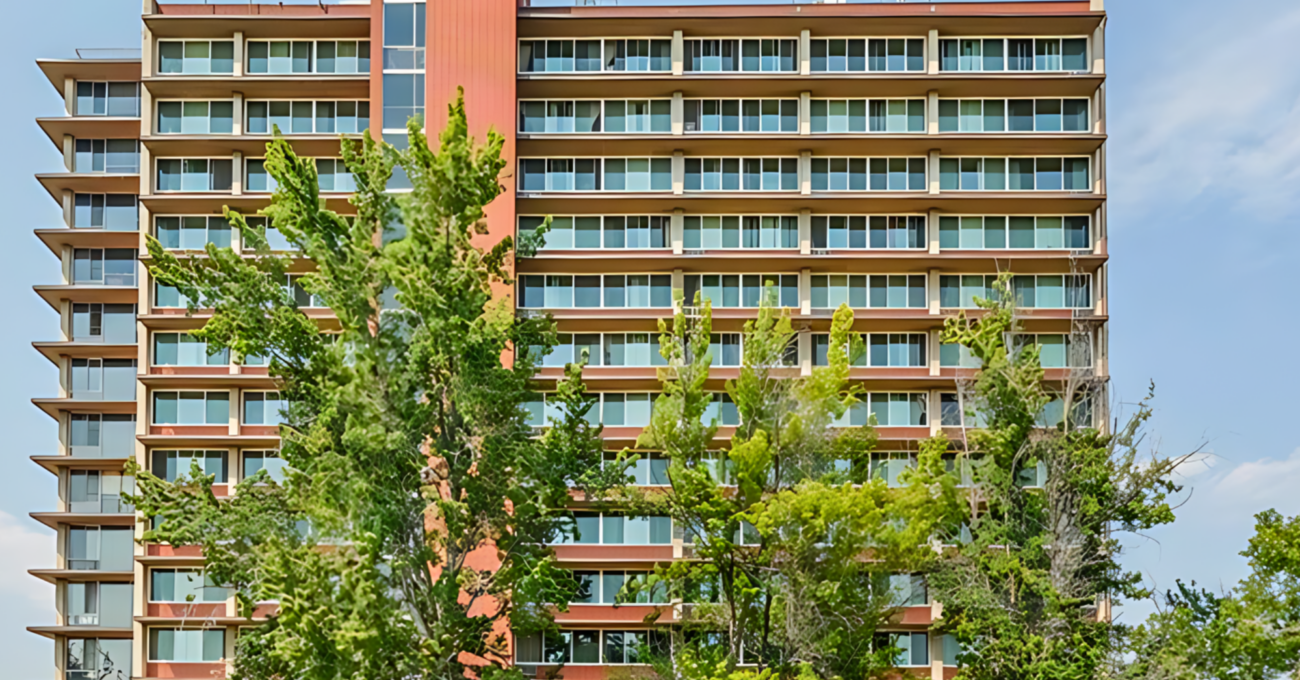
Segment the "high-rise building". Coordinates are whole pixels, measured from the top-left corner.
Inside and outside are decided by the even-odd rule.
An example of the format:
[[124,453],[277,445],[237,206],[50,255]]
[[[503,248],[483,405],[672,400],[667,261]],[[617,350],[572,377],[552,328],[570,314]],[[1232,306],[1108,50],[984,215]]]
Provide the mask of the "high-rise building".
[[[58,553],[33,575],[57,585],[54,624],[30,629],[54,640],[59,680],[204,677],[225,672],[240,621],[225,590],[205,586],[195,549],[135,544],[136,516],[120,497],[133,483],[120,472],[129,457],[167,477],[197,461],[218,479],[218,494],[262,468],[277,470],[279,393],[256,357],[237,365],[187,334],[204,323],[175,289],[154,284],[142,263],[146,233],[178,251],[242,244],[220,212],[227,205],[250,214],[267,204],[273,185],[260,160],[276,126],[300,155],[315,157],[328,204],[345,213],[352,179],[338,158],[338,138],[370,132],[401,146],[408,117],[424,114],[436,130],[458,86],[464,86],[472,133],[494,127],[506,137],[505,193],[489,207],[492,240],[554,218],[545,249],[518,263],[517,307],[553,313],[562,342],[540,370],[543,385],[583,348],[592,350],[588,374],[612,449],[631,444],[648,419],[656,381],[655,323],[672,312],[672,288],[703,292],[714,303],[717,377],[733,374],[743,351],[739,333],[770,282],[801,332],[792,364],[805,373],[824,360],[831,312],[848,302],[870,349],[852,372],[869,393],[849,425],[876,414],[881,438],[878,469],[890,480],[913,460],[917,440],[962,423],[957,390],[975,368],[963,348],[939,344],[942,319],[986,292],[998,272],[1012,271],[1025,331],[1036,334],[1050,380],[1081,374],[1104,384],[1107,374],[1104,13],[1099,0],[709,5],[707,0],[673,8],[589,0],[550,0],[530,8],[525,0],[361,0],[332,5],[182,4],[144,0],[141,50],[132,55],[93,51],[38,63],[65,103],[65,114],[37,121],[63,156],[66,171],[37,177],[63,211],[64,225],[39,225],[35,233],[63,263],[63,281],[35,289],[61,316],[59,339],[34,344],[60,370],[58,396],[33,401],[60,425],[57,446],[33,459],[60,479],[56,510],[33,515],[58,533]],[[684,555],[682,540],[659,518],[619,521],[583,515],[584,543],[556,547],[560,559],[594,584],[588,598],[560,616],[564,638],[518,640],[516,661],[531,667],[566,658],[566,678],[603,678],[646,633],[645,606],[611,606],[613,590],[630,574]],[[937,679],[953,675],[951,642],[926,633],[940,606],[914,587],[898,624],[904,665]],[[329,317],[291,278],[285,284],[308,315]],[[638,483],[662,484],[662,461],[647,455]],[[720,395],[716,412],[727,436],[737,415]]]

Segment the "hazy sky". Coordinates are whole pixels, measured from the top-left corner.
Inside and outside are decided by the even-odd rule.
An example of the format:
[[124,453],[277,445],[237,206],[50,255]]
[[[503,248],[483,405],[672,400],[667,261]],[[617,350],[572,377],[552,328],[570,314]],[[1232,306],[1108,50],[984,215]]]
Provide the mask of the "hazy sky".
[[[1300,514],[1300,431],[1288,430],[1300,366],[1270,353],[1299,330],[1296,299],[1272,294],[1300,287],[1296,258],[1300,250],[1300,76],[1288,48],[1300,33],[1300,6],[1292,0],[1237,0],[1228,12],[1219,0],[1110,0],[1107,48],[1109,134],[1111,367],[1114,398],[1132,403],[1156,382],[1155,414],[1147,442],[1171,455],[1202,447],[1208,455],[1185,471],[1190,491],[1176,524],[1142,537],[1125,537],[1127,564],[1164,589],[1181,577],[1215,587],[1230,586],[1247,571],[1239,553],[1251,533],[1253,513],[1272,507],[1288,515]],[[33,63],[37,57],[71,57],[77,47],[138,47],[140,0],[44,0],[9,3],[7,19],[15,27],[0,44],[8,106],[0,108],[0,128],[10,131],[10,161],[0,167],[8,214],[10,246],[0,250],[0,288],[11,302],[9,319],[0,328],[0,355],[7,357],[0,386],[0,424],[8,445],[0,464],[0,478],[9,480],[0,500],[0,640],[5,678],[46,680],[53,671],[52,644],[23,628],[54,622],[53,588],[26,574],[26,569],[53,566],[53,532],[26,516],[33,511],[54,509],[56,479],[27,458],[56,451],[55,423],[29,403],[30,397],[56,395],[56,371],[29,343],[58,338],[58,316],[29,289],[34,284],[59,282],[59,261],[31,234],[32,229],[60,226],[60,210],[32,175],[61,169],[60,153],[34,123],[34,117],[62,115],[61,98]],[[1147,609],[1136,605],[1120,616],[1131,623]]]

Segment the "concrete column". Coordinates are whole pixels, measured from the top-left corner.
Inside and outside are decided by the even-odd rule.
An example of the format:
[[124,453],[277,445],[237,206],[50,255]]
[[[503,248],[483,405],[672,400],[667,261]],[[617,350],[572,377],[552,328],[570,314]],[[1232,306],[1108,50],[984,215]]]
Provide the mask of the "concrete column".
[[60,329],[62,341],[71,341],[73,336],[72,331],[72,300],[64,299],[60,301],[59,309],[60,315]]
[[245,47],[244,32],[238,31],[233,34],[233,77],[239,77],[244,75],[244,61]]
[[1094,174],[1094,192],[1103,196],[1106,192],[1106,148],[1104,143],[1095,153],[1092,159],[1093,170]]
[[672,37],[671,48],[672,72],[673,76],[681,76],[684,72],[684,66],[685,52],[683,34],[682,30],[675,30]]
[[940,150],[936,149],[929,150],[927,168],[929,194],[940,194]]
[[64,82],[64,88],[65,109],[68,115],[76,115],[76,82],[74,78],[70,77],[65,77]]
[[930,330],[928,334],[929,358],[928,364],[929,368],[929,375],[936,378],[940,373],[941,364],[940,361],[941,343],[939,330]]
[[674,255],[682,255],[683,251],[684,234],[684,210],[680,208],[675,208],[670,219],[670,239]]
[[803,149],[800,153],[798,169],[798,175],[801,195],[811,195],[811,161],[812,151]]
[[[672,281],[671,285],[673,290],[684,290],[684,277],[681,269],[674,269],[672,273]],[[680,303],[680,305],[675,296],[673,305],[675,313],[680,311],[682,305],[691,306],[694,304],[694,300],[687,300],[683,298]]]
[[673,92],[670,107],[671,129],[671,134],[677,136],[684,134],[684,105],[683,94],[679,91]]
[[75,196],[73,191],[69,189],[63,189],[62,194],[63,220],[67,227],[75,227]]
[[811,72],[811,47],[810,30],[804,29],[800,31],[799,46],[800,75],[809,76]]
[[[1104,39],[1106,21],[1103,19],[1094,31],[1091,42],[1092,72],[1095,75],[1105,75],[1105,37]],[[1101,0],[1093,0],[1094,5],[1099,5]]]
[[940,315],[940,271],[933,269],[928,271],[927,282],[927,295],[930,315]]
[[149,137],[152,133],[153,123],[155,116],[154,108],[151,91],[142,86],[141,91],[140,112],[141,110],[140,125],[140,132],[142,137]]
[[800,247],[800,254],[806,256],[811,254],[811,210],[806,208],[800,210],[798,221],[798,232]]
[[684,192],[684,176],[685,172],[684,161],[684,153],[680,150],[674,150],[672,160],[672,186],[674,195],[682,195]]
[[927,74],[938,74],[940,71],[940,60],[939,35],[937,29],[932,29],[928,31],[926,55],[927,61]]
[[[151,212],[145,205],[138,205],[139,220],[138,229],[138,248],[141,254],[147,253],[147,240],[146,236],[153,233]],[[148,291],[149,287],[145,282],[148,277],[148,268],[142,268],[141,277],[141,283],[138,287],[140,293],[138,302],[140,310],[149,309]],[[136,336],[140,338],[146,337],[142,334]],[[142,333],[142,328],[137,330]]]
[[927,130],[927,134],[933,135],[939,133],[939,95],[937,90],[930,90],[927,94],[926,112]]
[[147,146],[141,145],[139,154],[140,162],[140,173],[139,180],[140,184],[139,195],[146,196],[152,194],[152,180],[155,171],[151,152]]
[[1104,202],[1092,215],[1092,223],[1091,236],[1093,244],[1093,250],[1094,254],[1100,255],[1104,254],[1104,247],[1108,230],[1106,206]]
[[239,417],[242,410],[241,403],[241,390],[232,387],[229,391],[230,410],[228,422],[228,434],[231,436],[238,436],[240,432],[240,422]]
[[237,136],[244,135],[244,97],[242,92],[233,92],[233,107],[234,111],[233,118],[232,135]]
[[67,285],[73,283],[73,263],[74,251],[71,245],[65,244],[60,247],[60,255],[61,275],[63,284]]
[[58,384],[58,397],[64,399],[71,397],[70,382],[70,378],[71,374],[70,367],[71,358],[67,356],[60,356],[58,363],[58,369],[59,373]]
[[1104,8],[1104,0],[1090,0],[1090,11],[1099,12],[1105,11]]
[[242,152],[235,150],[232,154],[232,181],[231,192],[233,196],[240,196],[243,192],[243,171],[242,173],[243,159]]
[[928,392],[927,399],[928,403],[927,410],[928,423],[931,436],[937,435],[941,431],[942,425],[941,402],[941,392],[933,389]]
[[928,249],[930,254],[939,254],[940,250],[940,211],[937,209],[932,209],[928,212],[927,219],[927,231]]
[[799,287],[800,314],[806,316],[811,314],[811,270],[806,268],[800,270]]
[[800,375],[805,376],[811,375],[813,367],[813,345],[811,333],[806,330],[797,333],[798,354],[800,370]]
[[63,161],[67,172],[75,172],[75,140],[73,136],[64,134],[62,139]]
[[798,121],[799,127],[799,134],[805,136],[811,134],[811,92],[805,91],[800,94],[799,113]]
[[156,42],[151,30],[147,24],[142,24],[141,48],[141,52],[142,77],[147,78],[156,75],[155,68],[155,61],[154,57]]
[[1106,134],[1106,86],[1103,82],[1094,95],[1092,103],[1092,111],[1093,131],[1097,134]]

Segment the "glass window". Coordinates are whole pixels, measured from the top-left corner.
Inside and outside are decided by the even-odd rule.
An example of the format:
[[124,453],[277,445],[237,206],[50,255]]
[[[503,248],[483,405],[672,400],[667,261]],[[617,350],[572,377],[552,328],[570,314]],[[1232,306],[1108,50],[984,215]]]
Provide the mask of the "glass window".
[[225,602],[228,596],[228,590],[218,586],[200,569],[152,569],[150,573],[150,602],[185,603],[208,602]]
[[153,397],[153,423],[159,425],[228,425],[230,416],[229,405],[229,392],[183,391],[181,392],[154,392]]
[[284,423],[287,414],[288,404],[281,396],[279,392],[245,392],[243,396],[243,424],[248,425],[279,425]]
[[211,75],[233,73],[233,62],[234,46],[233,41],[213,41],[199,40],[181,41],[163,40],[158,42],[159,60],[159,74]]
[[279,482],[284,481],[286,464],[277,451],[243,451],[242,456],[243,462],[242,479],[249,479],[262,470],[266,470],[270,481]]
[[225,636],[225,629],[168,629],[150,628],[149,633],[149,660],[156,662],[219,662],[224,658]]
[[66,667],[67,680],[96,680],[100,678],[127,678],[132,672],[132,639],[68,638],[66,644]]
[[210,451],[194,450],[153,450],[151,454],[151,473],[169,482],[174,482],[179,479],[187,478],[193,469],[193,465],[197,464],[204,475],[214,476],[214,483],[221,484],[227,483],[227,467],[228,453],[223,450]]

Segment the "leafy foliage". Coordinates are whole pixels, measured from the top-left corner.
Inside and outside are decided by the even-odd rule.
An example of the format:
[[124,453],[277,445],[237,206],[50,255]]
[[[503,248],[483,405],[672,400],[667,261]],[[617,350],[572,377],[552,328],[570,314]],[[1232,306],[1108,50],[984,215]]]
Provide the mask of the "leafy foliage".
[[[549,602],[569,602],[574,584],[546,547],[567,531],[569,484],[599,482],[583,473],[600,466],[599,431],[577,416],[590,401],[572,371],[559,392],[566,416],[541,438],[534,438],[521,405],[530,400],[537,352],[525,351],[502,363],[512,348],[548,348],[556,340],[550,319],[516,318],[508,300],[494,299],[492,285],[509,284],[510,236],[486,250],[472,242],[486,233],[483,208],[499,194],[503,138],[492,131],[481,146],[468,135],[463,101],[454,103],[435,151],[415,123],[409,126],[410,148],[401,152],[367,137],[360,146],[344,143],[343,158],[356,177],[355,218],[327,210],[319,195],[314,165],[280,139],[268,145],[266,167],[278,184],[266,216],[301,255],[271,253],[264,234],[234,211],[226,214],[256,254],[251,257],[209,245],[205,257],[179,258],[150,239],[151,272],[159,282],[177,287],[196,309],[213,310],[199,334],[212,348],[229,347],[237,357],[269,356],[271,376],[290,404],[280,434],[287,475],[282,483],[270,482],[265,472],[241,481],[232,497],[218,501],[201,470],[170,483],[137,466],[136,507],[154,519],[145,541],[202,546],[212,580],[233,589],[243,616],[259,602],[278,601],[278,614],[240,634],[234,666],[235,678],[369,679],[460,678],[473,666],[486,678],[508,673],[506,628],[526,630],[551,627]],[[315,264],[301,284],[334,312],[337,324],[304,313],[285,290],[285,273],[306,267],[300,255]],[[397,165],[409,176],[414,191],[397,197],[384,190]]]

